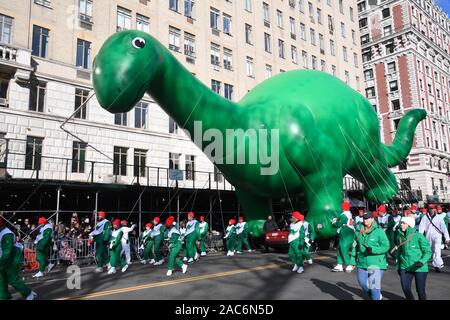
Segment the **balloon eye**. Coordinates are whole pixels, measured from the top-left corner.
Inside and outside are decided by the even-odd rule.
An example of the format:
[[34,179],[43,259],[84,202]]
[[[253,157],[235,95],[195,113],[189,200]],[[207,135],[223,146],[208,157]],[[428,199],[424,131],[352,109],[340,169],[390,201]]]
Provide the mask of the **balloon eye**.
[[132,40],[132,44],[135,48],[140,49],[144,48],[145,46],[145,40],[142,38],[137,37],[139,38],[135,38]]

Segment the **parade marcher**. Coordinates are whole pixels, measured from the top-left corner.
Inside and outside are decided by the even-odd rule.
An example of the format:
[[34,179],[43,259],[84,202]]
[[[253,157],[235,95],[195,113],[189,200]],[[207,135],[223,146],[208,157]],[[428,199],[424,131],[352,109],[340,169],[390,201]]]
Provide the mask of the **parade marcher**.
[[357,273],[359,285],[366,294],[373,300],[382,300],[381,289],[381,282],[384,272],[387,268],[386,254],[389,250],[389,242],[385,232],[375,221],[373,214],[369,212],[363,215],[363,225],[359,232],[355,234],[355,238],[353,245],[352,253],[356,258]]
[[447,229],[444,224],[444,220],[436,214],[436,210],[434,205],[430,203],[429,208],[429,213],[424,216],[421,221],[419,227],[419,232],[425,235],[426,239],[429,241],[433,255],[432,256],[432,264],[436,272],[440,272],[440,269],[444,268],[444,263],[441,256],[441,244],[443,239],[445,239],[445,243],[450,243],[449,233]]
[[252,252],[250,245],[248,241],[248,227],[242,216],[237,220],[239,221],[236,225],[237,245],[237,249],[236,253],[241,254],[242,246],[243,244],[248,252]]
[[110,221],[105,218],[107,214],[103,211],[98,212],[98,220],[97,224],[94,229],[89,235],[90,238],[93,238],[95,245],[95,254],[97,262],[97,267],[94,272],[103,272],[103,267],[105,264],[109,264],[108,250],[107,247],[109,243],[111,236],[111,225]]
[[332,222],[333,226],[337,228],[337,232],[339,236],[338,252],[337,257],[337,265],[331,270],[334,272],[340,272],[344,271],[343,266],[345,263],[346,267],[345,271],[349,272],[353,271],[355,267],[355,263],[354,258],[350,253],[353,241],[355,231],[354,229],[352,215],[350,211],[350,202],[343,202],[342,205],[343,212],[339,216],[338,218],[334,218]]
[[235,223],[237,222],[233,219],[229,219],[229,224],[226,230],[226,235],[225,233],[224,239],[226,239],[227,256],[233,256],[235,251],[236,243],[236,228]]
[[173,272],[175,264],[182,269],[182,273],[186,273],[188,265],[184,263],[179,257],[179,253],[182,248],[182,241],[180,233],[175,224],[174,221],[175,220],[173,216],[170,216],[166,221],[166,226],[168,230],[167,236],[169,240],[169,252],[168,267],[167,276],[171,276]]
[[[401,217],[396,209],[394,209],[391,216],[389,216],[387,226],[386,233],[389,240],[390,245],[390,249],[393,248],[395,240],[395,234],[400,224]],[[410,214],[410,210],[405,210],[404,213],[405,215]]]
[[124,272],[128,269],[128,265],[124,259],[122,254],[123,252],[122,246],[122,242],[123,232],[120,226],[121,223],[119,219],[113,220],[113,231],[111,236],[110,247],[110,264],[111,268],[109,269],[108,274],[112,274],[116,273],[116,265],[119,264],[122,272]]
[[199,230],[200,232],[200,240],[199,238],[200,246],[201,256],[206,256],[206,245],[207,235],[209,228],[209,226],[207,222],[206,223],[205,218],[204,216],[200,216]]
[[363,217],[365,213],[363,209],[359,209],[361,210],[358,210],[358,216],[355,217],[354,226],[356,230],[359,230],[363,225]]
[[305,230],[303,226],[304,217],[299,211],[294,211],[291,216],[291,220],[290,229],[288,237],[289,249],[289,257],[294,266],[293,267],[292,272],[303,273],[304,271],[303,265],[304,257],[304,253],[306,245],[305,242]]
[[383,204],[378,207],[378,216],[377,220],[378,224],[382,229],[386,231],[388,223],[389,217],[390,215],[387,213],[385,205],[384,206]]
[[390,252],[394,257],[396,261],[396,267],[400,276],[401,286],[407,300],[415,300],[411,290],[412,280],[415,279],[416,289],[420,300],[426,300],[426,280],[428,272],[428,262],[430,259],[432,254],[429,242],[427,240],[421,233],[416,230],[415,225],[415,219],[412,217],[402,217],[400,228],[399,228],[395,242],[396,244]]
[[313,262],[311,254],[311,250],[312,244],[316,238],[316,234],[314,229],[305,219],[303,222],[305,245],[305,246],[303,251],[305,260],[306,260],[310,266]]
[[445,213],[440,205],[436,207],[437,213],[438,216],[440,217],[444,220],[444,224],[448,231],[449,227],[448,229],[449,218],[446,212]]
[[410,209],[410,213],[415,220],[416,220],[417,214],[418,214],[417,207],[414,203],[413,205],[411,205]]
[[419,210],[421,211],[416,214],[415,223],[417,230],[419,227],[423,217],[427,215],[427,210],[426,208],[422,208]]
[[15,234],[8,228],[4,224],[3,218],[0,215],[0,300],[10,300],[12,297],[8,290],[8,285],[9,285],[16,289],[21,295],[21,296],[27,300],[35,300],[38,295],[25,285],[22,279],[23,259],[23,246],[17,242]]
[[122,220],[121,223],[121,229],[123,233],[122,240],[122,247],[123,253],[124,253],[126,258],[125,258],[127,265],[131,264],[131,254],[129,237],[129,233],[133,231],[135,229],[136,225],[134,223],[131,227],[127,227],[128,224],[126,220]]
[[51,263],[48,263],[50,255],[50,251],[52,246],[52,237],[53,233],[52,226],[48,222],[46,218],[42,217],[38,219],[39,229],[39,233],[36,238],[34,242],[36,246],[36,259],[39,263],[39,268],[37,273],[32,277],[37,278],[43,277],[45,271],[50,272],[55,265]]
[[188,263],[192,263],[193,261],[198,259],[199,255],[197,251],[196,244],[196,242],[199,237],[199,232],[200,234],[198,222],[195,218],[195,216],[193,212],[188,212],[188,221],[186,227],[186,235],[185,239],[186,243],[187,255],[188,259]]
[[155,263],[154,256],[152,251],[153,247],[153,239],[151,238],[151,234],[153,225],[151,223],[147,223],[145,227],[147,227],[146,228],[142,235],[141,242],[141,249],[143,249],[143,260],[141,260],[141,263],[146,264],[148,263],[153,264]]
[[155,217],[153,221],[153,229],[151,233],[151,238],[153,239],[154,243],[154,247],[155,261],[154,265],[161,265],[164,261],[160,248],[163,240],[164,240],[164,235],[165,229],[164,224],[160,223],[160,219],[159,217]]

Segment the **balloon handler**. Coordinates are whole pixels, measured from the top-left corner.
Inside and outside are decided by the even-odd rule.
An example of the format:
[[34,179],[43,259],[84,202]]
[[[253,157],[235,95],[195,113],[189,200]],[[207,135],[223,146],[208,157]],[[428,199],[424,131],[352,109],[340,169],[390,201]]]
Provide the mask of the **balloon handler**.
[[22,279],[23,259],[23,246],[16,242],[14,233],[8,228],[4,226],[3,218],[0,215],[0,300],[8,300],[12,298],[8,290],[8,285],[10,285],[14,288],[27,300],[35,300],[38,295],[25,285]]
[[50,252],[52,244],[52,235],[53,231],[50,223],[48,223],[47,219],[43,217],[38,219],[39,229],[39,233],[35,240],[36,250],[36,259],[39,263],[39,268],[37,273],[32,277],[36,278],[40,278],[44,276],[44,271],[50,272],[55,265],[47,262],[50,256]]
[[103,211],[98,212],[98,222],[95,227],[95,228],[89,235],[90,239],[93,239],[95,244],[95,254],[97,262],[97,267],[94,272],[103,272],[103,266],[109,262],[108,251],[107,247],[109,243],[111,236],[111,225],[110,221],[105,218],[107,214]]
[[303,222],[303,226],[305,231],[305,237],[304,235],[305,242],[304,257],[308,264],[310,265],[313,263],[311,254],[311,250],[312,244],[316,238],[316,234],[314,229],[311,224],[309,224],[306,220]]
[[309,250],[305,243],[305,231],[303,221],[304,223],[304,217],[299,211],[295,211],[292,213],[291,220],[290,229],[288,238],[289,248],[289,257],[294,266],[292,270],[293,272],[302,273],[304,272],[303,264],[306,254],[306,250]]
[[242,248],[243,243],[248,252],[252,251],[248,241],[248,227],[246,222],[245,222],[243,217],[239,217],[239,221],[237,225],[236,224],[237,244],[237,249],[236,253],[240,254],[242,249]]
[[119,219],[115,219],[113,223],[113,231],[111,236],[110,247],[109,245],[110,251],[110,263],[111,267],[107,274],[116,274],[116,266],[118,262],[123,273],[127,270],[128,266],[123,258],[122,254],[122,250],[123,250],[121,241],[123,236],[123,232],[120,227],[121,223]]
[[196,246],[196,242],[200,237],[200,232],[198,222],[195,218],[195,216],[193,212],[188,212],[188,221],[186,225],[186,233],[185,237],[186,241],[186,246],[188,261],[188,263],[191,263],[199,258],[199,254],[198,254]]
[[168,270],[166,274],[167,276],[171,276],[173,272],[174,268],[174,264],[175,264],[182,269],[182,274],[186,273],[188,265],[184,264],[182,260],[180,259],[179,254],[182,248],[182,238],[180,237],[180,233],[174,223],[174,217],[170,216],[166,221],[166,226],[168,230],[167,236],[169,240],[169,253],[168,266]]
[[200,216],[200,221],[199,225],[200,237],[199,239],[200,245],[201,256],[206,256],[206,246],[207,234],[209,229],[209,225],[208,224],[205,220],[204,216]]
[[343,266],[345,263],[346,267],[345,272],[350,272],[354,270],[355,266],[355,260],[353,256],[349,253],[351,249],[354,238],[355,229],[354,231],[352,216],[350,210],[350,203],[344,202],[342,205],[342,209],[343,211],[338,218],[333,218],[333,226],[336,228],[339,235],[338,239],[339,239],[337,259],[337,265],[331,270],[334,272],[340,272],[344,271]]
[[147,223],[146,226],[146,230],[143,232],[141,242],[142,240],[141,247],[142,251],[143,249],[143,260],[141,260],[142,265],[143,264],[148,264],[146,263],[155,264],[154,255],[152,251],[154,245],[154,241],[151,237],[152,227],[153,226],[151,223]]
[[236,228],[235,223],[237,222],[233,219],[229,219],[229,224],[226,230],[226,235],[225,233],[224,239],[226,239],[227,256],[233,256],[235,252],[236,246],[236,239],[237,235],[236,234]]
[[161,245],[164,238],[165,227],[161,222],[160,224],[160,219],[159,217],[155,217],[153,221],[153,229],[151,233],[151,237],[154,243],[153,249],[155,257],[155,261],[154,264],[155,266],[160,265],[164,262],[164,259],[161,252]]

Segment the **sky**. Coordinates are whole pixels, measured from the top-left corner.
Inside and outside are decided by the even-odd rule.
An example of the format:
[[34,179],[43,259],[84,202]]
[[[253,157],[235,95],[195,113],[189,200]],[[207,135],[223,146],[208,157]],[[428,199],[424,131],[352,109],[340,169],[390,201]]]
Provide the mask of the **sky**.
[[435,0],[435,3],[439,6],[450,16],[450,0]]

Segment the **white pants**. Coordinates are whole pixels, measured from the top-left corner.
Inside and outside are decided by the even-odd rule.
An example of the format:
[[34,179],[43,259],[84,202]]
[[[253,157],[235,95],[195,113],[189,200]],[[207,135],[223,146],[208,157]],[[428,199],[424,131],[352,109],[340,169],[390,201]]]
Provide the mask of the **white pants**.
[[429,243],[430,242],[432,253],[432,266],[440,268],[444,265],[443,259],[441,257],[441,252],[442,236],[438,235],[428,238]]
[[130,245],[125,243],[126,244],[122,243],[122,247],[123,249],[121,254],[125,254],[125,259],[127,264],[130,264],[131,262],[131,256],[130,249]]

